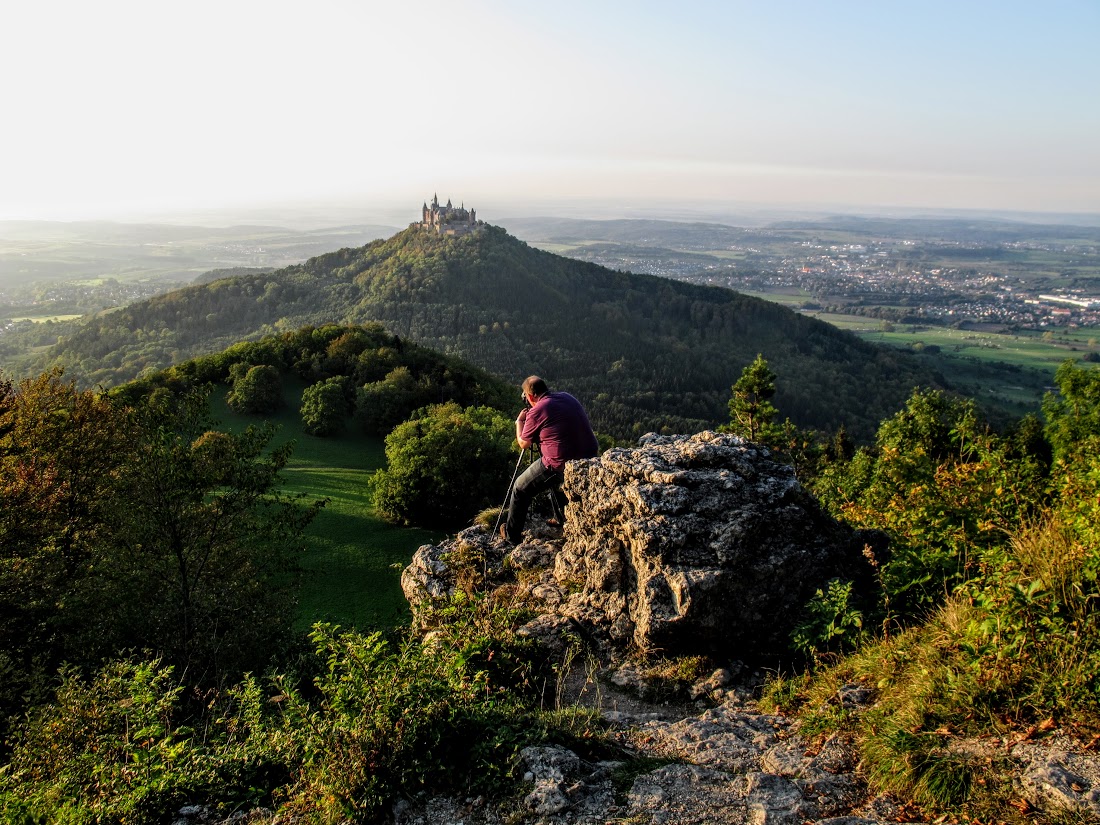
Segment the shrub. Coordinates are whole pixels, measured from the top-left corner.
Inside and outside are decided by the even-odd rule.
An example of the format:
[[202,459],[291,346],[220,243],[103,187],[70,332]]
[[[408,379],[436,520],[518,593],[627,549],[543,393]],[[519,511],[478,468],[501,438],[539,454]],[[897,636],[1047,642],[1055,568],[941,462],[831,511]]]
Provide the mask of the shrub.
[[151,821],[168,815],[190,792],[212,785],[216,772],[207,752],[196,752],[190,730],[176,723],[181,690],[170,668],[156,662],[116,662],[104,668],[95,678],[86,684],[75,670],[64,670],[54,703],[35,711],[16,737],[10,763],[0,779],[0,787],[22,801],[23,808],[50,821],[95,822]]
[[523,701],[516,689],[526,683],[531,661],[529,647],[516,651],[498,620],[481,611],[480,605],[468,602],[452,608],[467,619],[448,627],[427,646],[414,638],[390,642],[378,634],[365,635],[317,624],[311,634],[322,669],[308,686],[289,676],[276,677],[276,711],[251,681],[238,690],[239,704],[233,727],[246,737],[252,752],[290,767],[292,780],[283,810],[326,822],[371,820],[389,807],[398,794],[414,794],[427,787],[437,792],[481,793],[498,787],[512,768],[520,748],[548,739],[552,727]]
[[432,400],[432,389],[427,382],[417,380],[406,366],[399,366],[386,375],[384,380],[368,383],[359,389],[356,400],[356,417],[366,433],[381,435],[388,433],[397,425],[406,419],[415,410]]
[[1046,465],[1038,456],[1021,450],[1016,440],[998,438],[981,419],[972,401],[951,398],[939,392],[915,392],[903,410],[880,426],[874,451],[861,450],[850,462],[827,467],[813,485],[825,505],[836,515],[856,527],[886,531],[891,540],[891,557],[880,569],[884,600],[897,618],[911,622],[938,605],[963,582],[978,573],[980,553],[1004,544],[1009,531],[1043,501]]
[[501,413],[486,407],[463,409],[453,402],[426,408],[415,417],[396,427],[386,439],[387,468],[373,477],[374,505],[385,518],[398,523],[450,527],[467,521],[503,494],[508,476],[514,432],[513,422]]
[[853,648],[863,637],[863,614],[851,603],[853,583],[833,580],[828,583],[826,590],[818,589],[806,607],[806,617],[794,630],[792,638],[795,649],[809,657],[819,657],[823,654]]

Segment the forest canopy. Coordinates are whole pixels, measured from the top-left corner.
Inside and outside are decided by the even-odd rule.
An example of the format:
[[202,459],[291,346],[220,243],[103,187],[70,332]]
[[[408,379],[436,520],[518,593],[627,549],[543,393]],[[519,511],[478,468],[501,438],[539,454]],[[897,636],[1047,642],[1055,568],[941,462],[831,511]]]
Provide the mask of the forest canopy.
[[[305,325],[378,323],[407,343],[415,342],[461,358],[514,384],[533,373],[582,398],[597,429],[630,440],[647,431],[690,432],[723,422],[730,383],[760,352],[784,380],[774,401],[797,425],[831,432],[843,425],[856,440],[870,441],[878,422],[898,407],[914,387],[942,388],[943,378],[927,371],[913,355],[876,345],[772,303],[726,290],[617,271],[536,250],[494,226],[460,237],[440,237],[413,228],[363,247],[340,250],[276,272],[247,274],[178,290],[97,318],[51,350],[39,367],[62,366],[83,384],[113,386],[158,369],[251,340],[283,334]],[[384,381],[392,366],[371,379]]]

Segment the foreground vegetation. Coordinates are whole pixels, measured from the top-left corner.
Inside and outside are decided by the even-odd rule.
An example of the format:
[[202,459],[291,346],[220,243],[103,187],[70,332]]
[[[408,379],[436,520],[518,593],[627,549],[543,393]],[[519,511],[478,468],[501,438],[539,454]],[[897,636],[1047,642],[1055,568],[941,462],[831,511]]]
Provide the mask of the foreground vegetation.
[[[212,381],[239,416],[297,414],[304,427],[327,421],[371,433],[405,418],[386,438],[388,467],[373,490],[394,520],[463,519],[481,503],[474,478],[447,490],[438,482],[459,473],[444,458],[479,454],[478,469],[508,458],[507,388],[454,362],[403,343],[378,328],[305,328],[177,367],[108,394],[80,391],[54,373],[5,387],[0,395],[0,480],[8,507],[3,510],[4,564],[0,571],[4,741],[0,811],[9,822],[141,822],[162,819],[186,802],[235,809],[263,806],[313,822],[377,821],[395,800],[423,789],[467,795],[507,793],[520,748],[540,742],[563,742],[589,756],[610,753],[597,721],[587,712],[559,708],[556,662],[513,630],[530,616],[523,605],[457,597],[432,616],[431,633],[351,631],[317,623],[306,636],[295,631],[293,600],[305,534],[321,503],[292,497],[281,484],[291,453],[265,426],[222,432],[211,426],[206,401]],[[874,787],[895,791],[933,813],[1001,821],[1037,821],[1039,812],[1021,812],[1004,778],[1000,753],[971,746],[986,737],[1028,737],[1056,727],[1087,738],[1100,733],[1100,372],[1065,363],[1043,413],[998,433],[987,425],[973,402],[921,389],[879,427],[873,445],[857,449],[840,433],[826,439],[779,420],[779,375],[759,356],[732,387],[727,428],[775,447],[839,519],[889,536],[889,553],[869,552],[867,581],[834,581],[809,603],[787,654],[801,653],[808,669],[772,681],[765,700],[802,716],[803,733],[842,731],[856,738]],[[867,686],[875,701],[861,711],[836,700],[840,685]],[[303,399],[298,412],[277,409],[289,397]]]
[[[468,403],[500,399],[503,384],[372,328],[311,328],[180,366],[109,394],[80,391],[56,372],[0,387],[0,478],[7,505],[3,512],[4,564],[0,571],[1,722],[6,765],[0,771],[0,808],[4,821],[139,822],[161,820],[186,800],[234,806],[268,804],[324,821],[375,816],[400,792],[424,785],[476,790],[501,778],[519,746],[553,737],[570,739],[573,722],[539,710],[545,665],[531,647],[503,633],[522,613],[475,603],[452,611],[439,644],[429,649],[403,631],[357,633],[318,623],[307,638],[294,631],[296,598],[308,531],[326,501],[289,492],[281,482],[294,446],[268,423],[217,429],[208,413],[209,390],[236,415],[280,419],[287,397],[310,397],[282,385],[289,378],[313,387],[336,380],[359,405],[342,394],[328,400],[343,413],[339,425],[370,433],[439,394]],[[463,434],[466,420],[490,423],[499,434],[502,417],[488,406],[463,408],[453,401],[427,409],[450,435]],[[486,503],[459,475],[452,493],[476,511]],[[305,401],[293,415],[307,422],[317,410]],[[447,444],[429,454],[437,462]]]
[[[1005,437],[983,428],[972,404],[932,394],[916,394],[903,411],[882,425],[874,450],[862,450],[849,461],[825,468],[814,484],[826,505],[850,524],[887,531],[893,544],[890,558],[873,562],[881,585],[875,602],[856,605],[849,585],[820,594],[812,620],[803,628],[802,642],[817,664],[801,676],[774,680],[767,697],[774,706],[802,713],[805,731],[847,731],[856,736],[871,780],[880,789],[895,791],[937,813],[963,813],[975,819],[1034,821],[1041,815],[1016,798],[1006,771],[1004,745],[974,748],[974,741],[1020,741],[1057,727],[1088,742],[1100,735],[1100,531],[1100,374],[1066,362],[1056,373],[1060,394],[1046,398],[1046,428],[1027,420]],[[862,712],[838,702],[839,688],[847,683],[868,686],[878,698]]]

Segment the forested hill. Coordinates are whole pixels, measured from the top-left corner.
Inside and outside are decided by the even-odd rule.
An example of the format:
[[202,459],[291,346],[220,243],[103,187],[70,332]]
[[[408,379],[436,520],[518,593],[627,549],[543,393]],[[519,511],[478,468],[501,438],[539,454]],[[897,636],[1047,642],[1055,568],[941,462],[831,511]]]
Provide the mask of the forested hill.
[[63,364],[81,383],[111,385],[197,355],[219,351],[234,343],[311,324],[379,322],[394,333],[467,360],[513,382],[535,372],[584,399],[598,429],[624,438],[649,430],[689,431],[726,421],[730,386],[759,352],[779,376],[775,405],[798,424],[831,431],[842,424],[857,438],[870,438],[878,422],[899,408],[914,387],[942,383],[905,354],[869,344],[820,322],[764,301],[725,290],[616,271],[536,250],[494,226],[463,237],[440,237],[412,228],[383,241],[320,256],[292,267],[191,286],[100,317],[49,352],[49,362]]

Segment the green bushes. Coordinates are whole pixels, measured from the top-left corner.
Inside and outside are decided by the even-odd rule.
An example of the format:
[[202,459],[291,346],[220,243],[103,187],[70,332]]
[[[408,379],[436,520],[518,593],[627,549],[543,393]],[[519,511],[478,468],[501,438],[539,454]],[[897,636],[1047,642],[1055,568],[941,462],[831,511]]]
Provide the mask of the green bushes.
[[348,378],[341,376],[328,379],[306,388],[303,392],[300,412],[305,431],[313,435],[322,436],[334,435],[342,430],[350,408],[347,396]]
[[860,450],[850,461],[826,465],[812,486],[832,514],[856,527],[885,531],[891,538],[891,554],[878,571],[882,587],[882,609],[887,619],[913,622],[941,603],[958,585],[977,574],[980,554],[1005,543],[1008,531],[1043,503],[1046,467],[1041,456],[1020,449],[1019,441],[993,433],[981,419],[972,401],[952,398],[939,392],[917,392],[912,395],[905,408],[880,426],[874,450]]
[[276,411],[282,404],[282,380],[278,369],[268,365],[250,366],[246,363],[240,362],[231,366],[230,375],[233,380],[232,388],[225,398],[231,409],[241,413],[262,414]]
[[468,521],[502,494],[501,481],[507,478],[515,428],[509,418],[487,407],[462,409],[454,402],[425,408],[416,416],[396,427],[386,439],[387,468],[374,476],[373,487],[375,508],[386,518],[400,523],[450,527]]
[[[769,702],[792,709],[804,702],[802,732],[849,729],[857,736],[867,774],[878,789],[894,791],[932,810],[965,815],[980,821],[1015,820],[1007,765],[995,754],[976,755],[959,741],[987,735],[1027,736],[1057,727],[1086,737],[1100,731],[1100,386],[1100,372],[1087,372],[1067,363],[1058,373],[1060,396],[1047,399],[1046,443],[1027,420],[1013,433],[999,438],[975,426],[966,403],[916,395],[904,412],[881,428],[877,452],[859,454],[842,472],[828,471],[826,495],[848,519],[889,530],[900,555],[891,563],[884,593],[931,605],[938,590],[940,606],[923,614],[910,613],[908,630],[887,624],[888,636],[869,641],[847,658],[795,680],[778,679],[768,688]],[[855,682],[874,690],[874,705],[858,711],[839,702],[838,687]]]
[[283,671],[263,680],[250,675],[219,698],[189,704],[173,670],[158,660],[110,663],[88,681],[67,670],[54,702],[36,711],[18,730],[10,763],[0,774],[0,810],[7,818],[78,823],[156,821],[183,804],[225,805],[228,809],[264,805],[311,823],[379,820],[396,798],[429,787],[434,791],[478,794],[496,790],[511,775],[519,749],[548,740],[569,741],[573,719],[540,710],[534,686],[542,675],[531,643],[512,635],[516,616],[506,609],[464,599],[445,608],[449,618],[430,642],[360,634],[318,624],[311,634],[314,655],[300,660],[298,673]]
[[193,795],[206,796],[224,783],[223,760],[216,750],[205,748],[194,730],[179,723],[182,686],[174,678],[173,669],[156,660],[148,662],[115,662],[105,667],[88,683],[73,669],[64,671],[54,702],[35,711],[16,735],[11,760],[0,775],[6,821],[21,810],[26,817],[39,816],[50,822],[81,823],[106,822],[147,822],[163,818]]
[[529,713],[512,690],[496,680],[480,663],[479,648],[490,639],[475,635],[454,647],[437,643],[426,648],[416,641],[389,643],[376,634],[341,633],[328,626],[316,626],[312,635],[323,667],[307,690],[285,677],[275,678],[279,693],[278,715],[250,713],[262,721],[248,732],[258,747],[272,749],[291,769],[294,783],[286,790],[286,809],[325,823],[378,816],[398,793],[413,794],[428,786],[437,791],[480,792],[494,786],[506,775],[519,748],[545,735],[537,725],[524,725]]

